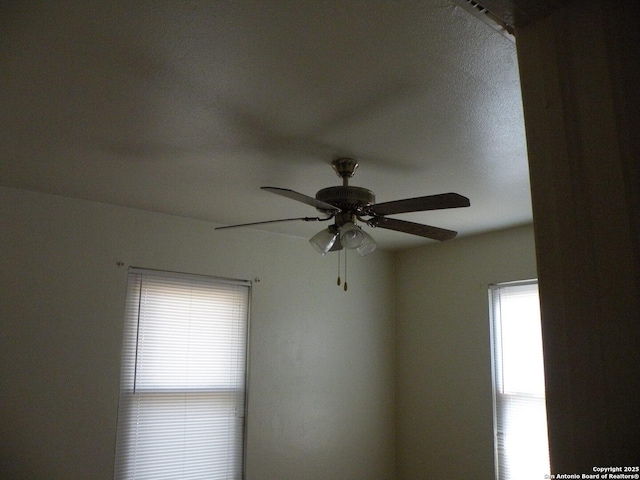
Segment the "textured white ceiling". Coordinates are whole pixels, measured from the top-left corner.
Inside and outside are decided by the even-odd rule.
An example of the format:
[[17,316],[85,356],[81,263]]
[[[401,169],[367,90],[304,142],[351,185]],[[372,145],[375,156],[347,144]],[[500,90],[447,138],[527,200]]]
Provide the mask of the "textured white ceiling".
[[[470,208],[399,215],[404,219],[451,229],[467,235],[532,221],[523,120],[514,43],[448,0],[402,1],[156,1],[60,1],[54,2],[5,2],[1,12],[0,69],[0,185],[34,190],[197,218],[225,224],[317,215],[311,207],[259,190],[260,186],[286,187],[311,196],[322,187],[341,184],[329,165],[334,156],[354,156],[361,164],[351,184],[375,190],[378,202],[453,191],[471,198]],[[431,242],[420,237],[378,229],[370,232],[384,248],[399,249]],[[310,237],[324,225],[295,222],[262,226],[266,230]]]

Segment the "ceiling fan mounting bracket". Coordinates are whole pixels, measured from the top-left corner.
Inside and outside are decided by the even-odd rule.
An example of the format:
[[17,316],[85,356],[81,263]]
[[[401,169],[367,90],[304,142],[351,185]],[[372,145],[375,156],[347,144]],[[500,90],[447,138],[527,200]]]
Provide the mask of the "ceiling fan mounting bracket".
[[346,180],[354,175],[358,165],[357,161],[351,158],[341,157],[342,158],[337,158],[332,161],[332,167],[338,176]]

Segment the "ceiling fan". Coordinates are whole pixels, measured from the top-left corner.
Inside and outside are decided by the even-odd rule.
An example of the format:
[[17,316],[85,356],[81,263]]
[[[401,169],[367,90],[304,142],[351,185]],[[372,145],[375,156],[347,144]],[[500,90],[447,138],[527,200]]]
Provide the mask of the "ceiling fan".
[[358,225],[358,221],[372,227],[377,227],[411,234],[441,241],[454,238],[458,232],[388,217],[386,215],[471,206],[469,199],[456,193],[448,193],[404,199],[375,204],[375,193],[368,189],[349,185],[347,180],[353,176],[359,164],[352,158],[339,158],[332,161],[332,166],[337,175],[343,179],[343,185],[324,188],[318,191],[314,198],[289,189],[273,187],[260,187],[263,190],[295,200],[314,207],[324,215],[323,217],[302,217],[256,222],[219,227],[216,229],[224,229],[288,221],[327,221],[335,218],[334,223],[314,236],[309,241],[322,256],[331,251],[346,249],[353,249],[363,256],[373,252],[377,245],[371,236]]

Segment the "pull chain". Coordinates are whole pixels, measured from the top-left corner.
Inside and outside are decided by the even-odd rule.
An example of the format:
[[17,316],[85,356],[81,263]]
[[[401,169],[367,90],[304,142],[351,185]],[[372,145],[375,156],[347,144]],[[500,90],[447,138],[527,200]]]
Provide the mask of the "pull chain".
[[345,278],[344,287],[344,291],[346,292],[348,287],[347,284],[347,249],[344,249],[345,254],[344,265],[344,274]]
[[338,251],[338,270],[337,285],[339,286],[341,285],[340,270],[340,251]]

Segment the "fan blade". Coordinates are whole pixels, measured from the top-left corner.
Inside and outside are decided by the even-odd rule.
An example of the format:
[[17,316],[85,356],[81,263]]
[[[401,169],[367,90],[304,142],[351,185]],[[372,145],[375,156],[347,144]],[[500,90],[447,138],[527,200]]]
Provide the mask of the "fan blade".
[[231,225],[219,227],[216,227],[215,230],[235,228],[242,227],[258,225],[274,223],[282,222],[295,221],[325,221],[329,220],[334,217],[321,218],[319,217],[298,217],[294,218],[282,219],[275,220],[254,222],[248,223]]
[[261,187],[261,189],[267,191],[301,202],[314,207],[321,210],[326,211],[332,211],[339,212],[340,209],[332,205],[325,202],[320,201],[315,198],[311,197],[292,190],[288,189],[273,187]]
[[377,215],[384,215],[422,211],[452,208],[465,207],[471,206],[468,198],[455,193],[447,193],[406,199],[388,202],[378,203],[368,208],[368,212]]
[[375,217],[368,220],[367,224],[373,227],[383,228],[411,234],[437,240],[442,241],[454,238],[457,234],[457,232],[440,228],[392,218],[382,217]]

